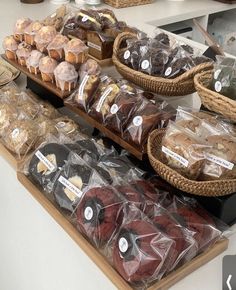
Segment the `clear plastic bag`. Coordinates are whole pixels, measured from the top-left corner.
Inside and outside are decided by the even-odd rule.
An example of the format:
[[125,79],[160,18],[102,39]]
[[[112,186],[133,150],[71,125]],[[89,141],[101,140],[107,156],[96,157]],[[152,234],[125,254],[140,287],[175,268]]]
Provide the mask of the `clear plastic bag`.
[[103,28],[101,18],[98,12],[98,11],[90,9],[88,10],[81,9],[78,14],[77,19],[79,26],[86,30],[96,31],[100,31]]
[[66,36],[71,39],[71,38],[75,37],[83,41],[86,41],[87,39],[87,31],[80,27],[80,26],[78,22],[77,18],[75,14],[71,14],[73,15],[69,15],[68,19],[65,22],[62,32],[62,34]]
[[198,137],[198,136],[193,134],[190,130],[187,130],[170,121],[165,135],[162,140],[162,158],[164,163],[184,176],[190,179],[197,179],[201,172],[204,165],[206,153],[210,146],[205,145],[203,140]]
[[1,102],[0,105],[0,137],[4,135],[4,133],[8,128],[13,121],[17,119],[18,113],[17,109],[15,108],[10,104],[6,102]]
[[74,121],[68,117],[66,116],[61,116],[61,117],[54,119],[55,127],[59,134],[63,134],[68,137],[72,140],[75,139],[79,132],[80,128],[78,124]]
[[103,29],[107,29],[112,28],[118,26],[118,21],[115,15],[112,11],[113,10],[107,9],[100,9],[102,10],[98,10],[99,15],[100,15],[103,28]]

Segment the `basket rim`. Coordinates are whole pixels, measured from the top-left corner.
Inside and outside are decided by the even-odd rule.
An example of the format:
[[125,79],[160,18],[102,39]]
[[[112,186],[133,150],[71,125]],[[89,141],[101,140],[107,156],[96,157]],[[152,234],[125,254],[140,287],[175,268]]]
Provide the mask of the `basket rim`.
[[[196,187],[197,186],[214,186],[218,185],[219,186],[219,188],[223,181],[223,183],[227,183],[231,185],[236,183],[236,179],[225,179],[206,181],[199,181],[191,180],[183,176],[179,173],[165,164],[156,157],[153,153],[151,148],[151,144],[154,138],[155,138],[159,135],[166,133],[166,129],[156,129],[149,135],[147,149],[148,156],[150,160],[156,163],[159,163],[165,170],[170,172],[173,176],[177,177],[179,181],[183,180],[182,181],[190,186]],[[187,192],[189,193],[200,196],[226,196],[232,194],[232,192],[221,194],[223,193],[217,193],[214,195],[204,194],[204,192],[200,194],[193,191],[191,192]]]
[[136,77],[139,77],[145,79],[149,81],[158,82],[160,82],[164,84],[174,85],[188,81],[190,77],[191,78],[197,73],[201,71],[207,71],[212,69],[213,67],[213,63],[209,62],[203,63],[198,65],[194,67],[177,77],[172,79],[163,78],[163,77],[150,76],[142,72],[137,71],[131,68],[120,62],[119,58],[118,57],[118,53],[120,49],[120,45],[122,41],[131,38],[137,38],[137,34],[129,32],[121,32],[117,37],[114,44],[113,49],[113,53],[112,58],[114,65],[125,71],[132,74]]

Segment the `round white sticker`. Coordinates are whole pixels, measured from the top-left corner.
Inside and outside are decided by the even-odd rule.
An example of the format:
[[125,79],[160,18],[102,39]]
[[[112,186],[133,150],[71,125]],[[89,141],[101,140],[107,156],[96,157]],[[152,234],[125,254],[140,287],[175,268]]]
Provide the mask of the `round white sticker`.
[[92,219],[93,215],[93,209],[90,207],[86,207],[84,211],[84,215],[87,221],[90,221]]
[[169,76],[171,74],[172,70],[172,68],[170,67],[168,67],[165,72],[165,76]]
[[20,132],[21,131],[17,128],[13,130],[12,134],[12,138],[17,138]]
[[215,71],[214,74],[214,79],[217,79],[220,73],[221,73],[221,69],[219,69]]
[[65,126],[65,122],[61,121],[62,122],[58,122],[57,126],[60,128],[66,127]]
[[124,253],[128,250],[129,244],[128,246],[128,242],[123,236],[121,239],[120,237],[119,244],[119,250],[123,253]]
[[129,50],[125,51],[124,55],[124,59],[127,60],[130,56],[131,54]]
[[83,15],[82,22],[86,22],[88,20],[88,16],[85,15],[84,17]]
[[217,81],[215,84],[215,90],[216,92],[220,92],[222,88],[222,85],[220,81]]
[[119,108],[118,108],[117,104],[113,104],[110,110],[111,115],[112,114],[116,114]]
[[141,67],[142,69],[146,70],[149,66],[150,64],[148,60],[144,60],[143,62],[142,60]]
[[133,123],[135,126],[140,126],[142,124],[143,120],[142,116],[136,116],[135,118],[134,116]]

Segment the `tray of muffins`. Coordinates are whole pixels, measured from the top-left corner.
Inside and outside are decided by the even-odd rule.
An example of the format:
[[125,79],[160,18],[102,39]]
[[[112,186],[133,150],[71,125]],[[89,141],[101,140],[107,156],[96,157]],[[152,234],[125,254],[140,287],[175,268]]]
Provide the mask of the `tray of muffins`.
[[108,148],[97,140],[78,135],[73,141],[66,138],[49,136],[23,160],[19,168],[18,179],[98,266],[114,284],[119,289],[167,289],[196,269],[206,263],[225,250],[228,245],[228,241],[225,237],[228,228],[218,220],[206,212],[193,198],[189,199],[172,195],[172,189],[156,176],[145,179],[146,174],[132,163],[124,154],[118,154],[113,148]]

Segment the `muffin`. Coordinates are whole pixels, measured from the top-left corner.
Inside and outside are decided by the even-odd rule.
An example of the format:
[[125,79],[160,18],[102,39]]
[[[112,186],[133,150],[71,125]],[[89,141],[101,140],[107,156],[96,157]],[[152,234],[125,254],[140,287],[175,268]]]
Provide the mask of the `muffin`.
[[26,61],[30,55],[30,54],[32,50],[31,46],[24,42],[23,42],[19,44],[17,49],[16,54],[18,59],[18,63],[23,66],[26,66]]
[[64,48],[65,54],[65,60],[70,63],[75,64],[81,64],[85,62],[87,58],[88,51],[88,47],[85,45],[83,41],[74,38],[67,43]]
[[80,78],[83,79],[86,75],[90,75],[99,76],[101,73],[101,68],[98,63],[98,62],[92,59],[88,59],[86,62],[81,65],[79,72]]
[[13,122],[12,122],[5,132],[3,139],[4,141],[5,146],[11,151],[19,156],[27,153],[32,149],[33,149],[35,143],[37,139],[38,133],[37,127],[34,122],[31,121],[33,120],[17,120]]
[[56,82],[56,86],[61,90],[64,91],[70,91],[74,89],[75,89],[77,83],[78,75],[78,74],[73,65],[65,61],[66,62],[62,62],[55,68],[54,73],[55,78]]
[[17,115],[17,110],[11,105],[7,103],[1,103],[0,106],[0,138],[4,133],[5,131],[8,127],[16,118],[18,114]]
[[32,45],[36,44],[35,43],[34,40],[35,36],[39,30],[43,27],[43,24],[38,21],[33,21],[32,23],[25,28],[24,33],[24,40],[27,44]]
[[55,122],[55,126],[58,132],[63,134],[71,138],[78,134],[79,128],[78,124],[68,117],[67,116],[63,116],[63,117],[58,118],[54,120]]
[[50,82],[53,83],[54,81],[54,71],[57,66],[57,61],[52,58],[48,56],[41,58],[39,64],[39,70],[41,74],[42,79],[46,82]]
[[54,39],[49,44],[47,48],[48,54],[51,57],[57,60],[58,61],[62,60],[64,56],[64,48],[66,44],[67,44],[69,40],[67,37],[60,34],[57,34]]
[[42,57],[43,59],[44,55],[39,51],[35,50],[32,50],[26,62],[27,67],[30,72],[31,73],[35,74],[35,75],[40,73],[39,68],[39,63]]
[[47,51],[47,47],[52,40],[53,40],[57,33],[54,27],[52,26],[43,26],[37,33],[35,36],[34,40],[36,45],[37,50],[41,51],[46,53]]
[[16,41],[22,42],[24,38],[24,32],[25,28],[31,24],[31,22],[33,21],[28,18],[21,18],[17,20],[15,24],[14,31],[14,37]]
[[7,58],[12,60],[16,60],[17,56],[16,57],[16,52],[18,48],[18,44],[14,38],[13,36],[8,36],[4,38],[3,45],[3,49],[5,50],[5,54]]

